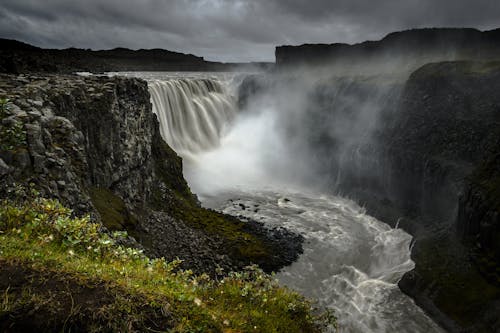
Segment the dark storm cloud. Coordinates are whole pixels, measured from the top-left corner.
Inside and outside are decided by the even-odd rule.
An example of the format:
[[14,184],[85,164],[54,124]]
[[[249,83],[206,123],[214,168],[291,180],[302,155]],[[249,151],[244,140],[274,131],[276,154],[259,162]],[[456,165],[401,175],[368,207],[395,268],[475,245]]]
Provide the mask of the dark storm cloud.
[[284,44],[347,42],[351,43],[371,39],[378,39],[392,31],[418,27],[464,26],[488,29],[498,27],[500,20],[500,5],[497,0],[290,0],[95,0],[78,1],[57,0],[2,0],[0,7],[0,36],[14,38],[45,47],[78,47],[98,49],[122,46],[132,48],[163,48],[201,55],[209,59],[227,61],[273,60],[274,46]]

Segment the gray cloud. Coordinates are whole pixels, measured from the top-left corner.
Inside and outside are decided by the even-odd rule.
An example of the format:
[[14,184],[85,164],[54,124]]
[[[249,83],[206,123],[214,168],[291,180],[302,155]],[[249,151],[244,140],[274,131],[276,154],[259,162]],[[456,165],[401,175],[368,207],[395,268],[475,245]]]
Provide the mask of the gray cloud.
[[162,48],[200,55],[208,59],[224,61],[274,60],[274,46],[283,44],[322,43],[344,42],[351,43],[380,38],[391,31],[420,27],[464,26],[487,29],[499,27],[500,5],[497,0],[270,0],[96,0],[77,1],[57,0],[2,0],[0,7],[0,37],[19,39],[43,47],[63,48],[72,46],[85,48],[104,49],[120,46],[132,48]]

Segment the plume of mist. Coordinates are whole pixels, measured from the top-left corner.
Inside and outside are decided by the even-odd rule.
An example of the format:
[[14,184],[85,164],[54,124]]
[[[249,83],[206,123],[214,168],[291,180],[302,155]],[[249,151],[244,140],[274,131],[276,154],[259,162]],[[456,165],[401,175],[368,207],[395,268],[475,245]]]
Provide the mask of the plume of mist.
[[387,139],[386,134],[398,118],[399,97],[410,74],[419,67],[431,61],[460,59],[460,55],[451,49],[444,54],[425,54],[413,57],[384,54],[361,61],[342,60],[338,62],[321,63],[317,66],[299,65],[293,68],[289,66],[267,73],[249,76],[241,84],[241,77],[231,91],[237,93],[236,85],[244,92],[250,80],[251,92],[245,97],[245,102],[218,148],[197,155],[194,161],[187,161],[185,167],[187,179],[197,193],[211,193],[237,187],[288,187],[327,191],[341,191],[352,187],[390,190],[390,172],[387,163],[383,162]]

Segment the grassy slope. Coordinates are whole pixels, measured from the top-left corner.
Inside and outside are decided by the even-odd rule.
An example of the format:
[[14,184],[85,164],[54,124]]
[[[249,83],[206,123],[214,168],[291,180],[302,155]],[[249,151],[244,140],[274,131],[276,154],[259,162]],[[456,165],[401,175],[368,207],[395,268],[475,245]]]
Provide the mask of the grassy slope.
[[[37,330],[90,331],[155,331],[194,332],[319,332],[318,322],[311,313],[310,304],[297,294],[279,286],[268,276],[254,267],[243,273],[234,273],[218,281],[211,280],[208,276],[195,276],[188,271],[177,270],[175,262],[168,263],[161,259],[150,260],[138,251],[118,245],[120,234],[110,235],[101,232],[98,224],[91,223],[88,218],[72,218],[70,210],[63,207],[56,201],[36,198],[28,202],[2,202],[0,210],[0,263],[3,269],[0,275],[0,329],[12,325],[11,330],[22,329],[28,319]],[[12,279],[12,275],[19,274],[23,279]]]

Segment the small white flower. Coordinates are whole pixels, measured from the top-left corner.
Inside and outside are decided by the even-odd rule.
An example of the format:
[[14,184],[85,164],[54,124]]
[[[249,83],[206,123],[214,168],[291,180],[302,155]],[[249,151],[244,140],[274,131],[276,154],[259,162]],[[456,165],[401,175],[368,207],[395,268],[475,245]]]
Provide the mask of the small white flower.
[[230,322],[229,324],[229,320],[225,319],[223,322],[224,325],[229,326]]
[[68,253],[70,256],[74,256],[75,255],[74,251],[70,249],[68,252]]
[[197,306],[201,306],[202,302],[199,298],[195,298],[194,301],[194,302]]

